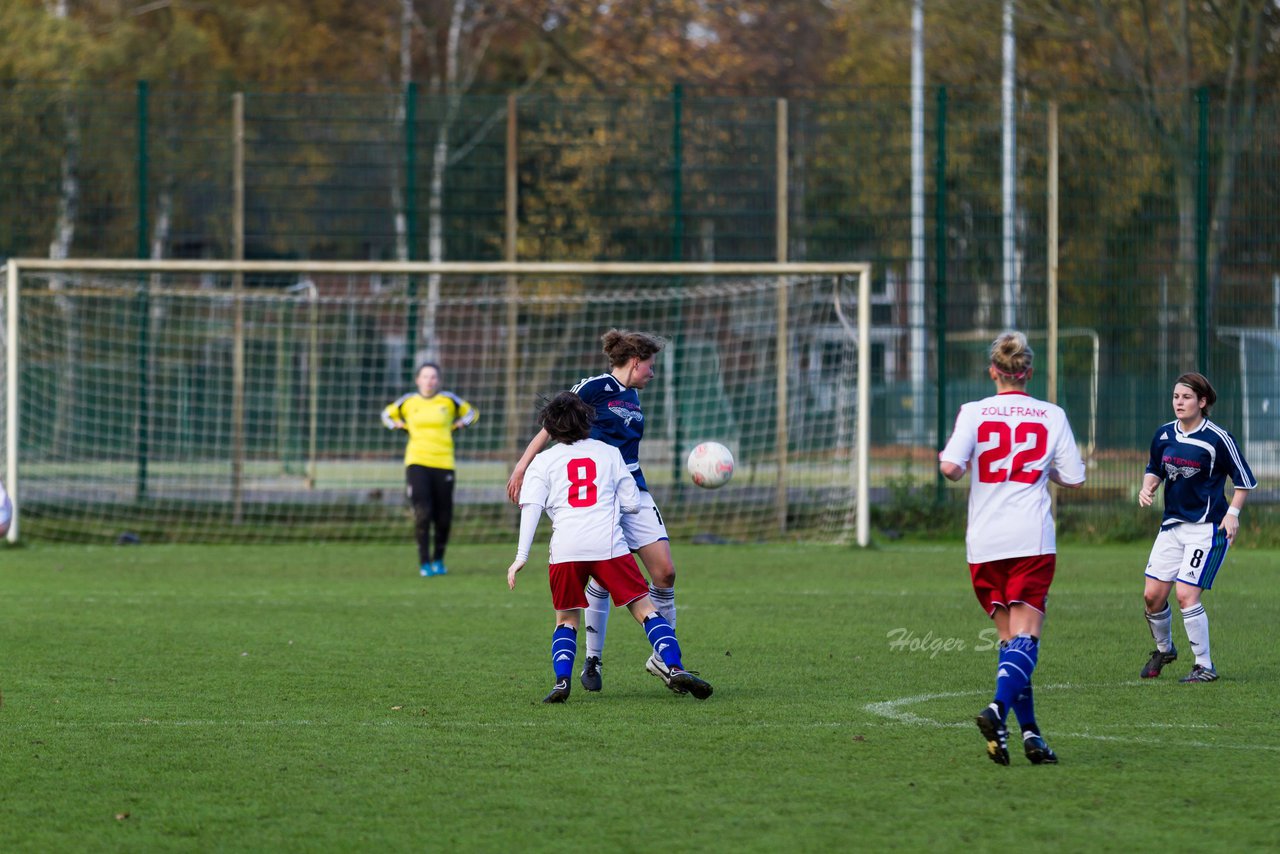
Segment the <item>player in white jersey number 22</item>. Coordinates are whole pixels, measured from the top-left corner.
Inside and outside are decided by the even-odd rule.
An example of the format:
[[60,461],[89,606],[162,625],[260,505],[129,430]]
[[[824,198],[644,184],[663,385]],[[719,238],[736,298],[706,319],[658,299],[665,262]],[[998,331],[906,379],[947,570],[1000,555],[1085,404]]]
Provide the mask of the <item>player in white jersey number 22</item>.
[[987,743],[988,756],[998,764],[1009,765],[1007,715],[1013,710],[1021,724],[1025,756],[1034,764],[1055,764],[1058,759],[1043,738],[1035,718],[1031,678],[1037,662],[1048,592],[1056,566],[1056,540],[1048,481],[1070,488],[1082,486],[1086,472],[1064,410],[1027,394],[1025,388],[1032,374],[1033,352],[1021,332],[1007,332],[991,345],[988,373],[996,387],[996,395],[962,405],[951,437],[939,457],[940,473],[956,482],[971,468],[966,544],[973,588],[981,605],[993,620],[1001,640],[994,699],[975,719]]

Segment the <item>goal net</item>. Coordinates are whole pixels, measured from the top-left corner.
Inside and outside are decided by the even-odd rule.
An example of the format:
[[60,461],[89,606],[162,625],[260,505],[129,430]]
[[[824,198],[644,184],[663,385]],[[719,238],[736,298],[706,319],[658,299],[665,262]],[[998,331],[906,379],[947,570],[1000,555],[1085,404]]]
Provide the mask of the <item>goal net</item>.
[[1280,474],[1280,409],[1280,317],[1276,327],[1218,327],[1218,335],[1226,340],[1235,339],[1238,353],[1242,408],[1238,428],[1238,437],[1244,445],[1252,470],[1256,476],[1270,478]]
[[[444,387],[473,404],[481,419],[456,437],[455,541],[514,542],[518,519],[504,489],[512,465],[535,431],[538,400],[608,368],[599,339],[612,326],[647,331],[668,339],[653,380],[641,394],[646,421],[640,461],[673,538],[737,541],[793,536],[819,540],[866,542],[866,370],[858,356],[859,324],[866,344],[868,266],[861,264],[562,264],[74,261],[12,260],[8,266],[5,324],[4,474],[18,508],[15,536],[84,541],[257,541],[358,539],[411,540],[403,470],[404,433],[385,430],[379,415],[387,404],[413,389],[413,367],[425,359],[441,364]],[[713,492],[694,487],[683,470],[687,452],[703,439],[722,442],[734,452],[738,468],[729,486]]]

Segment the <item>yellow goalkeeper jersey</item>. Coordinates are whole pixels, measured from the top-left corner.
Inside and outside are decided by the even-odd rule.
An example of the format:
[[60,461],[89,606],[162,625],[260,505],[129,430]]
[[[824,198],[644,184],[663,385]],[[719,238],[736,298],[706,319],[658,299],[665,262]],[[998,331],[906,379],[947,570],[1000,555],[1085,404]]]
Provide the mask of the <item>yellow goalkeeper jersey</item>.
[[405,464],[452,470],[455,466],[453,431],[471,425],[478,420],[478,413],[469,403],[450,392],[442,391],[427,399],[417,392],[408,393],[386,407],[381,416],[383,422],[389,429],[395,429],[395,421],[402,421],[409,435],[404,458]]

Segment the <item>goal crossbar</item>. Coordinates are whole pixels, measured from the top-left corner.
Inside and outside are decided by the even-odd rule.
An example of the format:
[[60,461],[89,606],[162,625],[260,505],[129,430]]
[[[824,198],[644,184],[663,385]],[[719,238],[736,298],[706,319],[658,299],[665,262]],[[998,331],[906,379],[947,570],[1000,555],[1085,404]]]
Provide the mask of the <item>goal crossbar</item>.
[[759,276],[782,275],[857,275],[871,272],[871,264],[844,262],[485,262],[278,261],[102,259],[75,259],[13,258],[6,263],[12,270],[145,272],[300,273],[321,270],[332,273],[409,275],[452,274],[537,275],[573,274],[578,275],[748,275]]

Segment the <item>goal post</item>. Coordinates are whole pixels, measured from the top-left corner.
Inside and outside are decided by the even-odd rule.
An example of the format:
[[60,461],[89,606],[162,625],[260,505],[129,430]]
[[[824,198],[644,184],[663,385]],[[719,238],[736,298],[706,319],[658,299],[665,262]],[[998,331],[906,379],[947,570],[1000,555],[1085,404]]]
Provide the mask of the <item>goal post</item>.
[[[406,538],[401,434],[389,434],[378,419],[382,407],[414,387],[407,367],[427,359],[441,363],[445,387],[476,405],[481,420],[458,438],[457,536],[502,541],[511,537],[504,485],[511,466],[534,431],[537,399],[607,369],[599,338],[610,327],[644,330],[667,339],[657,378],[642,395],[646,424],[640,459],[672,535],[743,540],[784,535],[869,543],[870,265],[863,263],[802,263],[163,261],[112,259],[10,259],[5,272],[5,477],[17,509],[10,534],[99,541],[124,535],[178,541]],[[730,446],[740,465],[731,485],[715,492],[693,488],[682,471],[688,448],[707,438]]]

